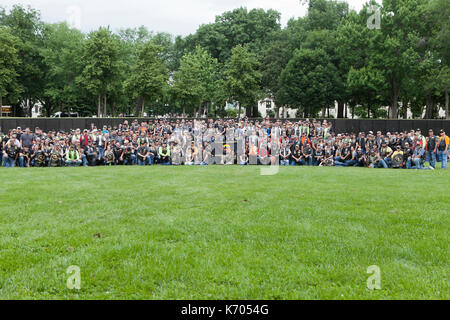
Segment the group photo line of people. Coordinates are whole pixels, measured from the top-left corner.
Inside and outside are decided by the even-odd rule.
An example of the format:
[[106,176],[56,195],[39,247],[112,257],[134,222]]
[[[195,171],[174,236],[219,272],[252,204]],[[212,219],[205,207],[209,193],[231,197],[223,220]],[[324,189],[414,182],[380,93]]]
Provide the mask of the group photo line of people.
[[449,138],[443,129],[436,133],[431,129],[424,132],[420,129],[402,132],[383,132],[336,133],[331,122],[311,120],[295,122],[268,119],[260,121],[240,120],[188,120],[180,119],[170,120],[164,119],[139,122],[135,120],[130,123],[126,120],[118,126],[105,126],[98,128],[93,124],[88,128],[65,131],[50,130],[45,132],[39,128],[34,129],[17,127],[6,134],[0,133],[0,162],[3,167],[50,167],[136,165],[142,166],[155,165],[260,165],[392,168],[435,170],[437,161],[441,163],[441,169],[447,169]]

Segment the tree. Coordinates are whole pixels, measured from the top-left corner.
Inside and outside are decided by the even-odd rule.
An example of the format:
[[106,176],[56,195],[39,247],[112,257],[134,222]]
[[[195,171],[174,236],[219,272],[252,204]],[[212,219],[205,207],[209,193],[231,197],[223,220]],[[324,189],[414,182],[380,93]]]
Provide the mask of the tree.
[[423,20],[424,0],[383,0],[383,5],[381,9],[381,27],[379,40],[374,47],[376,54],[372,57],[372,61],[377,64],[377,68],[384,71],[385,78],[389,86],[389,95],[390,101],[389,118],[394,119],[398,117],[398,104],[402,86],[407,77],[411,67],[411,55],[413,54],[423,32],[424,25]]
[[135,97],[141,97],[142,103],[140,112],[142,115],[145,111],[145,103],[149,101],[154,102],[162,97],[163,90],[168,80],[168,71],[164,63],[161,54],[162,50],[161,46],[157,46],[151,42],[148,42],[139,50],[136,64],[133,69],[130,77],[127,81],[125,86],[128,91],[133,93]]
[[329,56],[321,49],[314,50],[310,49],[300,49],[295,52],[293,57],[281,74],[279,87],[278,98],[284,104],[298,108],[304,113],[305,117],[314,116],[324,107],[328,107],[334,104],[333,86],[336,81],[336,76],[337,72],[336,67],[332,64]]
[[26,111],[30,114],[32,105],[38,101],[43,91],[43,78],[46,71],[39,49],[43,46],[43,29],[44,25],[41,19],[39,12],[29,7],[25,8],[19,5],[14,5],[7,14],[5,10],[0,9],[0,25],[8,27],[11,34],[19,39],[20,45],[18,48],[19,58],[21,62],[21,66],[18,72],[19,75],[18,80],[22,90],[19,99],[22,105],[26,107]]
[[381,103],[379,93],[385,85],[384,80],[383,74],[379,70],[368,67],[363,67],[357,70],[352,67],[348,75],[347,81],[347,85],[352,94],[354,101],[358,104],[367,105],[367,118],[371,118],[371,113],[376,114],[376,109],[373,108],[375,104],[380,105]]
[[69,108],[75,105],[79,99],[80,95],[80,89],[75,80],[81,72],[82,68],[82,63],[81,59],[83,45],[85,38],[83,33],[76,29],[72,29],[64,22],[59,24],[47,25],[45,29],[45,44],[41,49],[41,53],[43,60],[47,67],[47,71],[44,78],[44,90],[40,100],[45,109],[48,117],[57,107],[61,112],[63,107]]
[[229,97],[234,101],[238,102],[239,106],[238,116],[240,119],[242,105],[246,106],[247,115],[253,116],[257,116],[257,115],[253,107],[261,96],[261,91],[260,87],[261,83],[262,75],[259,69],[260,65],[255,55],[249,52],[248,46],[237,45],[232,51],[232,57],[227,65],[225,73],[226,77],[226,83]]
[[279,115],[279,109],[280,105],[276,95],[279,89],[279,78],[283,70],[289,61],[291,56],[291,52],[288,47],[288,33],[285,31],[281,31],[273,34],[273,39],[267,47],[263,49],[262,59],[262,86],[264,91],[267,96],[275,100],[275,104],[277,108],[275,113],[277,118]]
[[3,105],[3,97],[12,97],[20,93],[21,89],[17,79],[19,75],[18,71],[20,64],[18,53],[18,50],[20,46],[20,40],[10,34],[8,30],[4,27],[0,27],[0,44],[1,42],[0,51],[0,118],[1,116],[1,109]]
[[251,52],[258,54],[261,50],[268,42],[272,33],[281,29],[280,22],[280,13],[273,10],[253,9],[249,11],[245,8],[241,7],[217,16],[214,23],[200,26],[196,33],[185,38],[185,45],[191,53],[199,45],[204,48],[215,58],[221,63],[226,63],[230,58],[232,54],[232,50],[238,45],[247,45]]
[[[174,80],[173,91],[183,105],[183,114],[185,114],[187,105],[193,107],[194,113],[200,114],[202,105],[212,103],[215,99],[219,76],[218,72],[219,66],[217,59],[212,58],[210,54],[204,49],[198,46],[194,52],[185,54],[181,59],[179,69],[174,76]],[[195,112],[197,106],[199,107],[197,112]]]
[[449,120],[449,92],[448,92],[450,85],[450,59],[449,55],[450,49],[450,27],[449,25],[450,7],[447,0],[430,0],[427,8],[428,20],[430,24],[429,28],[432,32],[431,42],[431,46],[439,64],[438,69],[439,69],[436,80],[436,90],[444,92],[445,100],[445,118]]
[[[85,43],[83,55],[84,67],[82,72],[77,81],[91,93],[97,97],[97,114],[99,117],[106,115],[107,89],[119,75],[120,67],[118,53],[119,55],[119,45],[109,29],[102,28],[91,33]],[[103,102],[103,111],[102,109]]]
[[[339,58],[341,71],[345,76],[345,87],[341,89],[345,94],[347,101],[352,107],[352,117],[355,117],[355,109],[360,109],[359,105],[363,105],[359,116],[368,117],[381,113],[377,110],[381,105],[382,97],[386,96],[387,87],[383,71],[373,64],[372,58],[375,53],[374,46],[377,45],[377,39],[380,35],[380,31],[369,29],[367,25],[366,9],[363,9],[360,14],[352,11],[343,19],[336,32],[336,54]],[[343,110],[339,107],[338,114],[338,118],[343,117]]]

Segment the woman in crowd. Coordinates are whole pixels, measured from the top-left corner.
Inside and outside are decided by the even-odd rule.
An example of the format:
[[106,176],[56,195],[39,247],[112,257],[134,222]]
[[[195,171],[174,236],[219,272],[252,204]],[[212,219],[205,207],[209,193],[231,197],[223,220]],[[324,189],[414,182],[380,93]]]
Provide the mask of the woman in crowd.
[[[6,167],[52,167],[80,165],[88,166],[135,165],[147,166],[156,164],[163,165],[245,165],[324,166],[382,168],[434,169],[436,160],[442,163],[442,169],[446,169],[448,154],[449,138],[442,129],[436,137],[431,129],[427,138],[423,137],[420,130],[397,133],[368,132],[336,134],[330,122],[311,121],[307,120],[293,123],[289,121],[250,121],[245,119],[238,122],[234,120],[208,120],[196,121],[163,119],[159,120],[139,123],[135,120],[130,126],[127,121],[117,127],[104,126],[99,131],[94,124],[88,129],[75,129],[67,133],[51,131],[46,133],[37,128],[33,134],[27,127],[24,131],[19,128],[10,131],[8,135],[1,135],[1,164]],[[23,145],[20,136],[26,141]]]

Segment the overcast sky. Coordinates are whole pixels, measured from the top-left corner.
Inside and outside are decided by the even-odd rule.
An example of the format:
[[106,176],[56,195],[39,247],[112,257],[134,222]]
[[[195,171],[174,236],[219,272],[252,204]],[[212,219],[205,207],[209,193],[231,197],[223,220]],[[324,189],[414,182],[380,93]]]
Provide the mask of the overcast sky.
[[[36,9],[40,10],[43,20],[49,23],[66,21],[86,32],[96,29],[100,26],[110,26],[113,31],[121,28],[145,26],[150,30],[168,32],[175,35],[187,35],[195,32],[200,25],[213,22],[216,15],[242,6],[251,9],[255,8],[274,9],[281,13],[281,20],[283,27],[291,17],[305,16],[306,6],[300,4],[300,0],[121,0],[0,0],[0,5],[8,9],[14,4],[29,5]],[[366,1],[362,0],[347,0],[351,8],[359,10]]]

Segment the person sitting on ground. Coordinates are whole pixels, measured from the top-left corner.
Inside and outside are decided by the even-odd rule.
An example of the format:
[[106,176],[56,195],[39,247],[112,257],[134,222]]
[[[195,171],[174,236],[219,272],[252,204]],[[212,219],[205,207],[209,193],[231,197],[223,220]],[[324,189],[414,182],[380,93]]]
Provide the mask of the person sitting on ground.
[[167,145],[168,144],[164,142],[161,147],[159,147],[158,153],[161,165],[170,165],[171,158],[171,154],[170,149]]
[[74,145],[71,145],[67,151],[66,154],[66,162],[65,160],[66,166],[72,167],[70,166],[80,166],[82,162],[80,156],[79,152],[76,150]]

